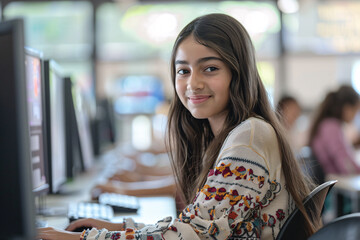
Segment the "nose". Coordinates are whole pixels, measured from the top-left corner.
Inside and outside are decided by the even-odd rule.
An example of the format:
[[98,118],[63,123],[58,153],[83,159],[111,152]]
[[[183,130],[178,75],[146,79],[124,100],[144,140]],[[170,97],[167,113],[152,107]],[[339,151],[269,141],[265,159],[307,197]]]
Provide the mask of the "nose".
[[204,82],[202,78],[202,77],[197,74],[193,72],[192,73],[189,77],[187,83],[187,90],[193,91],[197,91],[203,89],[204,87]]

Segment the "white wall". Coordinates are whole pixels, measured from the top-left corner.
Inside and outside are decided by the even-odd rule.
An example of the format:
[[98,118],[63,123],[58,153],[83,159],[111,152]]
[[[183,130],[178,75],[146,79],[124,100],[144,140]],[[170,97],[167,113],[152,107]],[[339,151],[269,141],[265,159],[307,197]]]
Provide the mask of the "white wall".
[[310,110],[315,109],[325,96],[327,92],[336,89],[339,85],[344,83],[351,84],[351,71],[353,62],[357,59],[355,56],[351,57],[343,56],[325,56],[303,55],[289,55],[285,57],[284,66],[285,73],[284,75],[285,79],[283,88],[285,92],[294,96],[298,99],[303,107]]

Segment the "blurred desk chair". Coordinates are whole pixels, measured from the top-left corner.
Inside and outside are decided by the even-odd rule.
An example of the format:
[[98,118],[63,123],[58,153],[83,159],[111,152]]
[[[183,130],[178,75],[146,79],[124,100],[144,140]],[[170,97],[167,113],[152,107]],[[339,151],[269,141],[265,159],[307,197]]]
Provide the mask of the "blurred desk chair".
[[[304,216],[298,208],[295,208],[286,221],[280,231],[276,239],[277,240],[289,240],[287,239],[296,240],[307,240],[307,235],[304,230],[305,226],[305,220]],[[315,219],[321,216],[325,200],[326,197],[331,189],[337,181],[335,180],[326,182],[315,188],[303,202],[306,209],[311,219],[315,214],[316,218]]]
[[344,215],[344,216],[337,218],[317,231],[317,232],[310,237],[309,240],[336,240],[340,239],[349,240],[360,240],[360,213],[354,213],[352,214]]

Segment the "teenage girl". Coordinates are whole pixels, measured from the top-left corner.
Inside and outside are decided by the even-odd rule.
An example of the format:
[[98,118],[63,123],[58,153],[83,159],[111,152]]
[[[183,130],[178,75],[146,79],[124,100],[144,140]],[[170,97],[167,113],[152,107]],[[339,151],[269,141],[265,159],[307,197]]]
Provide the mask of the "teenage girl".
[[[210,14],[194,19],[180,32],[174,44],[171,61],[172,80],[175,92],[169,115],[167,142],[176,178],[185,200],[188,205],[176,220],[166,218],[156,223],[137,230],[129,226],[128,222],[121,224],[117,224],[91,219],[80,220],[70,225],[68,231],[82,225],[94,227],[79,233],[71,233],[50,228],[40,230],[39,237],[46,239],[79,239],[80,234],[82,239],[183,239],[187,240],[202,239],[275,239],[288,216],[296,206],[305,213],[302,201],[309,193],[308,184],[302,174],[275,114],[269,102],[266,91],[257,70],[254,47],[246,30],[236,19],[224,14]],[[305,230],[310,236],[317,228],[308,220]]]

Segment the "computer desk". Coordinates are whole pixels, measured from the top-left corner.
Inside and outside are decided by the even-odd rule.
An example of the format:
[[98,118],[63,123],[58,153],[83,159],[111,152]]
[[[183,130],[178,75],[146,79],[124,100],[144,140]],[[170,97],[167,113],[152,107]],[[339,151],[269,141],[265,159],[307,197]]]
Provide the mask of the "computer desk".
[[[360,210],[360,175],[346,175],[348,176],[333,174],[329,174],[331,175],[326,176],[326,180],[338,180],[338,181],[334,186],[332,191],[334,192],[334,196],[341,194],[350,198],[351,200],[351,211],[354,212],[359,212]],[[360,150],[356,150],[355,154],[357,163],[360,167]],[[334,197],[334,204],[336,209],[335,210],[337,214],[338,212],[338,206],[337,197]]]
[[[91,202],[91,195],[90,190],[102,176],[99,175],[101,163],[97,163],[96,166],[87,172],[83,173],[72,182],[65,185],[65,192],[61,194],[52,194],[45,196],[46,208],[49,214],[46,216],[37,216],[38,221],[39,220],[45,221],[49,227],[64,229],[70,224],[67,215],[67,208],[70,203],[75,202]],[[176,206],[174,196],[152,196],[150,197],[138,197],[140,207],[137,213],[123,214],[116,214],[112,220],[112,222],[123,222],[124,217],[128,218],[129,217],[133,218],[135,222],[147,224],[154,224],[165,217],[171,216],[174,220],[176,217]]]
[[[359,212],[360,210],[360,175],[355,175],[343,176],[332,174],[328,176],[327,175],[327,180],[338,180],[338,181],[334,186],[332,190],[334,192],[334,196],[341,194],[350,198],[351,200],[351,212]],[[338,205],[337,198],[334,198],[334,203],[336,214],[338,211]]]

